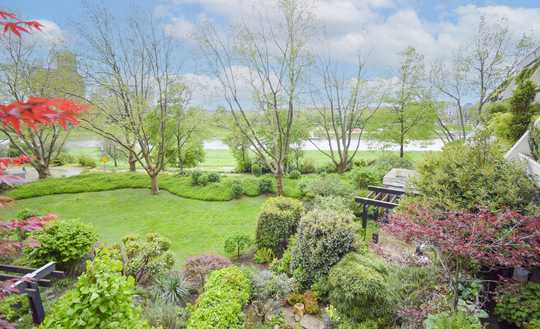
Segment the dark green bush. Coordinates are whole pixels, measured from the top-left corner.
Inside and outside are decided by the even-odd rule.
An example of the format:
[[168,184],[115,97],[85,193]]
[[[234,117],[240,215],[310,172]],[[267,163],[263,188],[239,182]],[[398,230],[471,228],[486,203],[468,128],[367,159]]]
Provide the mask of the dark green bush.
[[299,179],[301,176],[301,172],[298,170],[292,170],[289,174],[289,178],[292,179]]
[[233,199],[237,199],[241,198],[244,192],[244,190],[241,182],[237,180],[234,180],[231,184],[231,196]]
[[28,247],[24,248],[23,250],[28,259],[33,265],[38,266],[44,265],[48,262],[56,262],[60,268],[69,269],[74,265],[81,261],[85,255],[89,253],[93,245],[97,242],[98,238],[97,234],[94,228],[77,220],[56,220],[46,224],[42,230],[38,230],[31,233],[30,237],[38,242],[40,245],[34,248]]
[[293,274],[290,268],[290,263],[292,255],[292,250],[295,248],[297,240],[296,236],[290,236],[287,247],[283,254],[281,258],[275,258],[270,267],[273,272],[280,273],[284,273],[290,276]]
[[95,168],[97,165],[96,160],[92,158],[87,156],[80,156],[78,159],[78,161],[79,165],[84,167]]
[[186,324],[186,329],[230,328],[229,329],[241,328],[243,323],[243,308],[249,299],[250,295],[250,282],[246,275],[236,266],[213,271],[204,287],[204,292],[200,295]]
[[174,258],[170,249],[171,241],[156,233],[149,233],[144,236],[134,235],[129,235],[123,238],[121,245],[115,246],[115,248],[120,254],[125,263],[124,268],[125,273],[134,277],[137,283],[144,284],[152,282],[160,276],[170,271],[174,265]]
[[524,285],[511,286],[499,293],[496,298],[497,303],[496,305],[495,312],[500,318],[523,328],[533,328],[532,326],[528,326],[531,321],[540,321],[540,283],[530,282]]
[[540,127],[536,127],[533,123],[530,127],[529,136],[529,145],[531,152],[531,154],[535,160],[540,161]]
[[7,296],[0,300],[0,313],[2,316],[2,318],[11,322],[15,322],[22,317],[30,313],[30,309],[28,301],[28,297],[24,294],[12,294]]
[[150,329],[149,323],[141,319],[140,309],[133,304],[135,282],[132,277],[126,277],[122,275],[122,265],[120,261],[114,260],[106,250],[100,250],[93,262],[87,262],[86,271],[79,277],[75,287],[62,296],[47,315],[39,329],[146,329]]
[[51,165],[56,166],[64,166],[64,165],[77,163],[78,161],[76,157],[68,153],[61,152],[57,157],[52,160]]
[[205,173],[203,173],[198,177],[197,181],[197,185],[202,186],[206,186],[209,182],[209,175]]
[[268,248],[272,250],[276,256],[281,256],[286,247],[289,237],[296,232],[297,226],[303,211],[303,207],[301,202],[294,199],[283,197],[277,197],[266,200],[258,220],[257,226],[256,239],[257,249]]
[[388,322],[390,316],[394,307],[391,293],[386,282],[387,271],[381,262],[365,259],[369,256],[362,256],[351,252],[332,268],[329,274],[328,281],[330,288],[329,296],[331,303],[337,310],[340,314],[353,321],[359,323],[370,320],[375,320],[382,324]]
[[362,167],[360,168],[355,168],[351,173],[351,177],[354,184],[356,188],[362,189],[366,189],[370,185],[381,185],[384,174],[382,170],[372,167]]
[[261,176],[263,174],[263,170],[261,165],[257,163],[256,163],[251,166],[251,168],[252,174],[257,177]]
[[198,171],[196,170],[191,173],[191,185],[195,186],[198,185],[199,185],[199,178],[204,174],[200,171]]
[[313,179],[302,180],[300,184],[300,189],[306,200],[311,200],[318,196],[338,196],[349,199],[353,195],[351,186],[346,183],[342,181],[339,175],[327,175],[322,177],[318,177]]
[[221,177],[220,176],[218,173],[209,173],[208,176],[208,182],[213,183],[219,182]]
[[398,168],[411,169],[414,167],[413,163],[409,160],[405,158],[402,158],[396,155],[385,155],[380,157],[374,162],[373,166],[383,172],[383,175],[389,171],[394,168]]
[[306,288],[318,279],[327,275],[331,267],[335,264],[346,254],[353,249],[354,237],[354,231],[352,224],[354,217],[351,211],[340,212],[328,209],[314,209],[304,215],[300,221],[298,228],[298,239],[295,247],[292,252],[291,264],[289,265],[294,269],[302,268],[303,274],[300,284]]
[[261,178],[263,179],[258,180],[258,185],[259,193],[264,194],[272,193],[273,189],[273,181],[272,177],[267,177],[269,176],[265,177]]
[[413,181],[415,189],[422,194],[414,198],[414,202],[433,208],[456,210],[475,210],[479,208],[487,208],[493,211],[509,208],[522,213],[539,214],[538,205],[540,201],[540,197],[538,189],[533,182],[526,174],[521,164],[508,161],[504,159],[502,150],[493,142],[481,136],[472,144],[455,143],[447,144],[440,154],[432,156],[418,166],[419,177]]
[[301,164],[300,169],[301,174],[311,174],[316,172],[316,168],[313,160],[311,159],[303,159]]

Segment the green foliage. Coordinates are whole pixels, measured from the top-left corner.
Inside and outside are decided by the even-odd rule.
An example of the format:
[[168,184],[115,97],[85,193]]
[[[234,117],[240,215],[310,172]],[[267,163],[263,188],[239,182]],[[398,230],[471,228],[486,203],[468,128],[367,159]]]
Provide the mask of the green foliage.
[[243,186],[241,182],[237,180],[234,180],[231,185],[231,196],[233,199],[237,199],[241,198],[244,192],[244,190]]
[[320,310],[317,298],[314,294],[314,293],[310,291],[306,291],[303,295],[303,301],[306,313],[311,314],[317,314],[321,311]]
[[255,255],[255,259],[254,259],[257,264],[268,264],[272,263],[275,258],[275,256],[272,250],[268,248],[261,248],[256,251]]
[[219,174],[217,173],[209,173],[208,176],[208,180],[210,183],[214,183],[219,182],[221,178]]
[[181,273],[171,273],[171,274],[160,276],[156,281],[153,287],[154,289],[154,295],[156,300],[159,300],[166,304],[182,305],[182,304],[186,303],[191,295],[190,290],[192,286],[189,283]]
[[209,182],[209,178],[208,174],[204,173],[203,173],[198,177],[197,181],[197,185],[204,186],[206,186]]
[[51,164],[54,166],[61,166],[69,164],[73,164],[78,162],[77,158],[69,153],[61,152],[57,157],[52,160]]
[[158,277],[171,270],[174,265],[174,258],[170,248],[171,242],[167,239],[156,233],[149,233],[144,236],[133,235],[129,235],[123,238],[121,244],[114,247],[120,252],[125,263],[124,268],[125,273],[134,277],[137,283],[144,284],[154,281]]
[[194,170],[196,171],[192,171],[191,176],[191,186],[192,184],[194,186],[199,185],[199,178],[204,174],[200,171]]
[[440,313],[435,315],[431,315],[425,320],[424,325],[426,329],[480,329],[484,328],[478,319],[474,317],[463,312],[457,312],[453,313]]
[[382,171],[373,167],[364,167],[360,168],[355,168],[351,173],[352,181],[356,188],[362,189],[366,189],[370,185],[379,185],[382,181],[383,177],[385,173]]
[[39,215],[38,214],[36,211],[31,209],[26,208],[24,209],[23,209],[17,213],[16,218],[21,219],[26,219],[35,216]]
[[233,266],[212,272],[207,282],[204,287],[204,292],[199,296],[194,309],[186,324],[186,329],[202,329],[225,328],[233,329],[242,327],[243,319],[244,316],[242,311],[250,296],[250,282],[246,275],[237,267]]
[[376,159],[373,166],[381,171],[385,174],[393,168],[397,168],[412,169],[414,166],[412,162],[406,158],[402,158],[396,155],[386,154]]
[[525,285],[520,286],[515,289],[509,289],[506,291],[502,291],[496,298],[497,303],[495,308],[495,312],[500,318],[505,320],[518,326],[527,328],[531,321],[540,321],[540,283],[529,282]]
[[12,294],[0,299],[0,313],[3,318],[11,322],[15,322],[16,321],[30,312],[30,309],[28,301],[28,297],[24,294]]
[[151,303],[143,309],[143,315],[146,320],[153,326],[164,329],[183,329],[184,327],[185,318],[187,317],[187,311],[183,308],[173,304],[155,303]]
[[493,133],[497,138],[498,140],[507,144],[512,144],[514,141],[512,134],[511,136],[511,131],[510,127],[512,123],[513,118],[512,113],[508,112],[498,112],[493,114],[489,122],[488,127]]
[[261,165],[257,163],[254,163],[251,167],[252,174],[257,177],[261,176],[263,174],[263,170]]
[[296,269],[301,268],[304,274],[299,278],[299,282],[303,287],[307,287],[320,278],[328,274],[331,267],[335,264],[347,253],[353,248],[354,238],[354,231],[352,225],[354,218],[352,212],[339,212],[334,210],[324,209],[315,209],[305,214],[301,220],[298,229],[298,239],[295,247],[292,253],[290,268]]
[[[139,173],[122,172],[124,173],[87,173],[70,177],[50,178],[22,184],[9,191],[7,195],[16,199],[23,199],[55,194],[107,191],[131,188],[150,189],[150,181],[147,175]],[[241,197],[243,193],[250,196],[256,196],[260,195],[258,188],[258,180],[251,177],[241,179],[230,177],[223,177],[219,183],[209,184],[205,186],[195,186],[191,184],[191,178],[182,176],[162,174],[158,177],[160,181],[160,189],[181,197],[206,201],[227,201]],[[295,181],[285,179],[285,196],[298,197],[300,193]]]
[[289,237],[296,232],[297,226],[303,211],[303,207],[301,202],[297,200],[284,197],[276,197],[267,199],[265,202],[258,220],[257,226],[256,239],[257,249],[268,248],[272,250],[275,255],[281,255],[286,248]]
[[330,270],[328,281],[330,286],[330,301],[340,314],[353,321],[359,323],[368,320],[376,320],[384,323],[388,319],[392,312],[393,304],[391,292],[387,284],[386,279],[388,272],[383,263],[366,256],[351,253],[346,256]]
[[272,193],[273,189],[273,180],[271,177],[265,176],[267,177],[264,177],[258,181],[258,185],[259,193],[264,194]]
[[251,273],[250,277],[252,286],[253,287],[252,294],[253,299],[260,301],[265,301],[268,299],[273,299],[278,301],[282,301],[286,299],[294,288],[294,280],[290,278],[285,274],[277,274],[267,270],[260,271],[256,270]]
[[295,292],[291,292],[287,297],[287,301],[289,305],[293,306],[296,304],[305,302],[304,301],[304,297],[302,293]]
[[27,247],[23,249],[24,252],[31,264],[38,266],[44,265],[48,262],[55,262],[62,268],[68,268],[81,261],[84,256],[89,253],[92,247],[98,240],[97,234],[93,227],[76,220],[57,220],[47,223],[42,230],[33,231],[30,235],[31,238],[39,242],[39,246],[34,248]]
[[122,263],[112,258],[109,252],[105,250],[100,250],[93,262],[87,261],[86,272],[79,277],[76,286],[61,297],[54,306],[51,312],[47,314],[45,320],[39,328],[46,329],[144,329],[150,328],[149,324],[141,318],[140,309],[133,304],[134,288],[135,284],[133,277],[125,277],[121,275]]
[[352,198],[352,188],[346,183],[342,181],[339,175],[333,174],[306,180],[301,182],[300,188],[303,195],[305,199],[310,200],[314,199],[317,196],[339,196],[345,198]]
[[300,168],[301,175],[302,174],[312,174],[316,172],[316,169],[314,161],[312,159],[304,158],[302,161]]
[[524,134],[528,127],[534,114],[531,105],[535,98],[536,94],[536,84],[530,80],[524,80],[526,81],[519,82],[517,86],[514,90],[510,101],[511,107],[512,118],[510,126],[510,130],[509,134],[515,142]]
[[95,168],[97,165],[96,160],[88,156],[80,156],[78,159],[78,161],[79,165],[84,167]]
[[533,123],[530,128],[529,135],[529,145],[531,152],[531,154],[535,160],[539,161],[540,159],[540,127],[536,127]]
[[270,267],[274,272],[279,273],[284,273],[289,275],[293,275],[290,269],[290,263],[292,256],[292,250],[296,247],[297,240],[296,236],[290,236],[287,247],[283,254],[281,258],[275,258]]
[[423,195],[415,197],[413,202],[419,202],[434,208],[455,210],[460,209],[474,210],[480,208],[487,208],[494,211],[509,208],[524,213],[528,211],[538,203],[539,197],[537,188],[525,173],[520,164],[506,161],[499,147],[493,142],[480,136],[473,144],[452,143],[445,146],[441,154],[432,156],[418,166],[419,177],[414,182],[414,187]]
[[289,173],[289,178],[294,179],[299,179],[301,176],[301,172],[298,170],[294,170]]
[[251,238],[245,234],[239,234],[228,237],[225,241],[224,248],[225,253],[231,256],[240,257],[242,251],[244,251],[251,246],[252,242]]

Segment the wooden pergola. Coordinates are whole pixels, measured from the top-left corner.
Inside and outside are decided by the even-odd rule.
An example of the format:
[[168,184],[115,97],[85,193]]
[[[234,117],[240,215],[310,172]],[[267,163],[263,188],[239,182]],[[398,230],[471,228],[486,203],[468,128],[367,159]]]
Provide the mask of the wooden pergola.
[[64,277],[64,272],[55,270],[55,262],[51,262],[39,268],[33,268],[9,265],[0,265],[0,281],[13,281],[10,287],[11,290],[15,290],[22,294],[25,293],[28,297],[29,302],[32,315],[33,323],[39,324],[44,320],[45,314],[39,289],[40,286],[45,287],[51,286],[51,280],[46,278],[49,276],[56,277]]

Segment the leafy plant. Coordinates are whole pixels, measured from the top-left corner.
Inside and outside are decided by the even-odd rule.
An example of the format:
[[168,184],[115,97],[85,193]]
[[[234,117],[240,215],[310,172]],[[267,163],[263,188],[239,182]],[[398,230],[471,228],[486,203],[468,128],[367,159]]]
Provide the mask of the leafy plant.
[[199,178],[204,174],[200,171],[194,170],[196,171],[192,171],[191,176],[191,186],[192,184],[194,186],[199,185]]
[[304,303],[304,295],[301,293],[295,292],[291,292],[287,297],[287,301],[289,305],[293,306],[296,304],[300,303]]
[[136,235],[129,235],[123,238],[121,244],[114,247],[122,254],[124,262],[124,272],[128,275],[132,275],[138,284],[146,284],[153,281],[156,278],[170,271],[174,264],[174,258],[170,248],[170,241],[156,233],[148,233],[143,237]]
[[227,254],[233,256],[240,257],[242,251],[246,250],[252,244],[252,240],[248,235],[244,234],[238,234],[230,237],[225,240],[224,249]]
[[497,303],[495,309],[495,313],[501,318],[520,327],[529,328],[534,328],[531,324],[532,321],[540,322],[540,283],[529,282],[525,285],[521,284],[510,286],[499,292],[496,298]]
[[208,176],[208,182],[213,183],[219,182],[221,178],[219,174],[217,173],[209,173]]
[[16,321],[25,315],[29,314],[30,309],[27,296],[23,294],[12,294],[0,299],[0,313],[2,317],[11,322],[15,322]]
[[292,269],[302,268],[304,276],[299,283],[306,288],[319,278],[329,273],[331,267],[353,248],[354,236],[354,231],[352,227],[352,223],[354,219],[352,212],[341,212],[325,209],[317,209],[309,212],[302,217],[298,229],[298,239],[295,247],[292,252],[291,265]]
[[256,251],[255,256],[255,262],[259,264],[268,264],[272,262],[275,258],[275,256],[272,250],[268,248],[261,248]]
[[187,311],[183,308],[173,304],[161,303],[157,302],[146,306],[143,310],[143,315],[146,320],[153,326],[164,329],[184,329],[185,320],[187,317]]
[[529,134],[529,145],[531,152],[531,154],[535,160],[540,161],[540,127],[536,127],[533,123],[530,127]]
[[98,238],[97,234],[93,227],[76,220],[56,220],[45,225],[42,230],[35,231],[31,233],[30,237],[39,243],[37,247],[25,247],[23,251],[31,263],[37,266],[41,266],[48,262],[56,262],[61,268],[68,268],[81,261],[84,256],[89,253],[93,245],[97,242]]
[[284,273],[289,275],[293,275],[290,269],[290,263],[292,256],[292,251],[295,247],[297,240],[296,236],[290,236],[288,243],[287,248],[280,259],[275,258],[270,267],[273,272],[280,273]]
[[231,195],[233,199],[237,199],[241,198],[244,192],[244,190],[241,182],[237,180],[234,180],[231,185]]
[[184,273],[187,279],[196,286],[204,286],[206,276],[212,271],[223,268],[228,267],[232,265],[231,261],[227,258],[222,256],[214,255],[203,255],[187,258],[184,269]]
[[362,167],[360,168],[355,168],[351,173],[352,180],[356,187],[360,189],[364,189],[371,185],[376,185],[381,184],[384,173],[380,170],[373,167]]
[[250,283],[248,277],[237,267],[233,266],[212,272],[207,282],[204,287],[204,292],[200,295],[186,324],[186,329],[228,328],[233,329],[242,327],[243,319],[243,308],[250,296]]
[[188,301],[191,294],[190,292],[191,286],[181,273],[170,273],[172,274],[162,276],[157,279],[154,285],[154,293],[157,300],[160,300],[167,304],[181,305]]
[[314,293],[310,291],[306,291],[303,295],[303,301],[306,313],[311,314],[318,314],[320,311],[319,305],[317,299],[317,298]]
[[303,207],[301,202],[294,199],[283,197],[278,197],[274,198],[269,198],[263,205],[262,210],[257,223],[256,242],[258,249],[265,248],[271,249],[275,255],[281,255],[286,248],[289,237],[296,232],[297,226],[303,211]]
[[292,170],[289,174],[289,178],[292,179],[299,179],[301,176],[301,172],[298,170]]
[[339,196],[348,199],[352,197],[352,188],[341,180],[339,175],[334,174],[330,175],[327,175],[313,179],[309,179],[301,182],[300,187],[302,193],[307,200],[311,200],[318,196]]
[[463,312],[455,312],[453,313],[442,313],[431,315],[425,320],[424,324],[426,329],[483,329],[483,327],[478,319],[467,314]]
[[78,161],[79,165],[84,167],[95,168],[97,165],[96,160],[92,158],[87,156],[80,156],[78,159]]
[[263,177],[258,181],[258,185],[259,193],[264,194],[272,193],[273,187],[273,181],[271,177]]
[[132,277],[126,277],[121,274],[122,268],[122,263],[111,256],[110,252],[105,249],[101,249],[97,253],[96,257],[92,262],[88,261],[86,265],[86,271],[79,278],[74,289],[70,290],[60,298],[39,328],[44,329],[150,329],[149,323],[141,319],[140,309],[133,304],[135,282]]
[[209,182],[209,175],[205,173],[203,173],[198,177],[197,181],[197,185],[202,186],[206,186]]
[[263,170],[261,165],[257,163],[254,163],[251,167],[252,174],[257,177],[261,176],[263,174]]

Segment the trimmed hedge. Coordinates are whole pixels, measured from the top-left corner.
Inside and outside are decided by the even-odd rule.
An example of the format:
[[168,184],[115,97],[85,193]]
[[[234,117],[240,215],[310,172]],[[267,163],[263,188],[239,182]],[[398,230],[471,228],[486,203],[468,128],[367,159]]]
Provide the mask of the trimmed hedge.
[[263,205],[262,210],[257,223],[256,241],[257,249],[267,248],[272,250],[276,256],[281,256],[287,245],[289,237],[296,232],[297,225],[303,212],[303,204],[299,201],[294,199],[283,197],[269,198]]
[[[142,173],[88,173],[75,176],[58,178],[49,178],[20,185],[6,194],[16,199],[23,199],[56,194],[72,193],[93,192],[132,188],[150,188],[150,180],[148,176]],[[239,181],[243,189],[243,194],[252,197],[260,195],[258,183],[259,178],[249,177],[244,178],[224,177],[218,182],[201,186],[192,186],[191,177],[162,174],[159,178],[159,188],[181,197],[205,201],[228,201],[234,199],[234,182]],[[285,195],[293,197],[300,197],[300,192],[294,180],[285,179]]]
[[248,302],[250,295],[250,280],[238,267],[234,266],[213,271],[204,287],[204,292],[199,297],[196,303],[193,311],[187,322],[186,327],[188,329],[241,328],[244,320],[243,307]]

